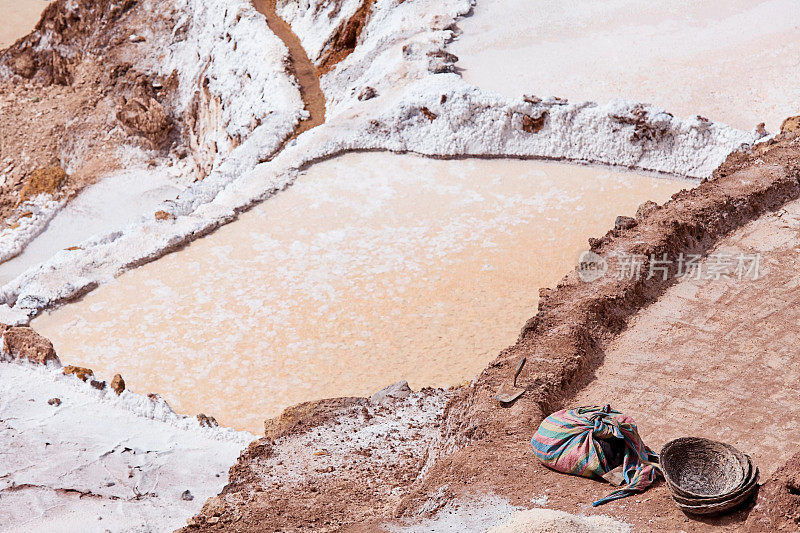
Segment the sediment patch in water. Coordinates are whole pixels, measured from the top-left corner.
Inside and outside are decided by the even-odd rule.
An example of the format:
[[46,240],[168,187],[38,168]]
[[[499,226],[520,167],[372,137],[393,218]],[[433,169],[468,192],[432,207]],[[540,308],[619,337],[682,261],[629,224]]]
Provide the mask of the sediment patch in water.
[[503,348],[514,342],[525,319],[535,314],[538,288],[554,284],[586,247],[586,239],[612,224],[618,214],[632,215],[640,203],[649,199],[661,202],[689,183],[599,168],[517,160],[476,160],[441,161],[382,153],[350,154],[310,167],[295,185],[187,248],[125,274],[74,303],[36,319],[33,327],[52,340],[64,361],[91,367],[102,377],[121,372],[132,391],[161,393],[179,412],[212,414],[223,424],[261,432],[263,420],[298,402],[327,397],[368,394],[396,380],[407,379],[413,388],[459,384],[471,379]]

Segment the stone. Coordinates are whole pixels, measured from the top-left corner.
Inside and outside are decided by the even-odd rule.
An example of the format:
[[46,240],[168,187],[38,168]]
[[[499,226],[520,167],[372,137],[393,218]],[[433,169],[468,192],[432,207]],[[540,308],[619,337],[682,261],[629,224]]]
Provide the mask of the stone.
[[377,96],[377,91],[373,88],[367,85],[361,92],[358,96],[358,100],[363,101],[371,99]]
[[540,131],[543,127],[545,122],[546,117],[546,113],[544,113],[537,118],[527,115],[523,115],[522,124],[522,128],[524,132],[531,133],[536,133]]
[[612,113],[608,117],[622,124],[632,126],[631,140],[637,142],[648,142],[657,141],[668,135],[670,131],[670,124],[669,120],[670,116],[664,113],[655,113],[642,104],[637,104],[627,109],[621,114]]
[[81,367],[70,365],[64,367],[63,372],[64,375],[75,375],[80,379],[85,382],[90,377],[94,375],[92,370],[84,367]]
[[59,397],[58,399],[56,396],[56,398],[52,398],[48,400],[48,404],[52,406],[60,406],[62,402]]
[[211,517],[218,517],[224,512],[226,507],[225,503],[220,496],[215,496],[208,499],[204,505],[202,511],[206,516]]
[[213,416],[208,416],[200,412],[196,417],[199,422],[201,427],[218,427],[218,424],[216,420]]
[[189,490],[185,490],[181,495],[181,499],[185,501],[193,501],[194,497]]
[[428,71],[434,74],[457,72],[455,64],[459,58],[455,55],[444,50],[435,50],[437,51],[428,52],[427,55],[429,59],[428,66]]
[[3,356],[12,360],[25,359],[31,362],[40,364],[55,363],[61,365],[52,344],[49,340],[39,334],[29,327],[24,326],[9,327],[1,324],[0,330],[3,336]]
[[616,217],[615,224],[615,230],[622,230],[629,229],[635,227],[638,223],[635,218],[621,215]]
[[173,215],[163,210],[158,210],[160,211],[155,212],[154,216],[156,220],[161,221],[169,220],[174,219]]
[[787,133],[796,131],[800,129],[800,115],[786,118],[781,125],[780,132],[783,133]]
[[407,381],[403,380],[384,388],[370,396],[370,403],[379,404],[398,399],[402,399],[406,398],[412,394],[412,390],[410,388]]
[[640,220],[650,212],[655,209],[658,208],[658,204],[649,200],[639,205],[636,212],[635,217],[638,220]]
[[154,148],[162,145],[166,140],[171,128],[165,109],[158,101],[151,97],[132,97],[117,107],[116,114],[117,120],[121,123],[126,132],[130,135],[140,136],[146,138]]
[[94,388],[100,390],[104,390],[106,387],[106,382],[104,381],[100,381],[92,379],[91,381],[90,379],[90,385]]
[[420,110],[421,114],[427,118],[431,122],[435,120],[438,116],[438,115],[429,110],[427,107],[422,107]]
[[115,374],[112,380],[110,385],[112,389],[119,395],[124,391],[126,386],[124,380],[120,374]]
[[459,61],[459,57],[454,54],[442,49],[438,49],[438,50],[427,52],[427,57],[433,57],[442,59],[445,63],[455,63]]
[[41,194],[49,194],[54,196],[62,186],[67,177],[67,173],[61,167],[47,167],[34,170],[28,177],[20,195],[17,205],[25,201],[33,198]]

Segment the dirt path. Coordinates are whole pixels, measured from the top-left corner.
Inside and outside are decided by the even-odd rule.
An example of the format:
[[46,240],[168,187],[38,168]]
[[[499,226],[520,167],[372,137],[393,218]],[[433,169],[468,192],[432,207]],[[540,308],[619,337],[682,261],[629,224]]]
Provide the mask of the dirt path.
[[293,31],[290,25],[276,14],[276,0],[252,0],[253,6],[266,17],[267,23],[271,31],[282,40],[289,50],[290,69],[299,83],[302,99],[310,116],[300,122],[293,133],[275,153],[280,153],[286,144],[304,132],[324,123],[325,119],[326,103],[325,96],[320,86],[319,76],[316,68],[309,58],[298,37]]
[[796,413],[797,400],[800,396],[800,370],[796,348],[800,321],[800,303],[797,248],[800,241],[800,202],[794,202],[778,215],[764,216],[722,241],[701,266],[701,272],[710,273],[718,257],[761,254],[759,279],[686,279],[668,290],[664,296],[637,316],[628,329],[612,342],[606,351],[603,365],[596,372],[596,379],[575,398],[574,405],[609,403],[636,419],[647,444],[658,450],[668,440],[682,436],[693,435],[730,442],[753,456],[764,474],[770,474],[796,450],[797,442],[793,436],[800,432],[800,418]]

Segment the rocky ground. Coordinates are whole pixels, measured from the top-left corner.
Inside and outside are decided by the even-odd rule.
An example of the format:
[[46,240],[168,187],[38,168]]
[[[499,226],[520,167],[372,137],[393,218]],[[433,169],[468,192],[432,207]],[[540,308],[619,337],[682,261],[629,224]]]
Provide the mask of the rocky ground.
[[[130,145],[153,151],[152,157],[162,156],[179,144],[179,131],[174,130],[176,120],[174,106],[170,106],[177,80],[160,79],[138,70],[132,63],[140,52],[135,30],[145,25],[163,25],[163,33],[175,23],[157,13],[144,20],[134,0],[122,4],[85,2],[67,9],[64,2],[55,2],[46,9],[34,32],[0,54],[0,81],[3,85],[0,130],[14,134],[4,135],[0,149],[6,163],[2,205],[7,209],[31,196],[34,191],[22,192],[39,168],[60,167],[65,173],[63,180],[40,192],[68,194],[118,167],[120,158],[119,146]],[[40,51],[36,45],[47,38],[49,47]]]
[[[160,43],[143,43],[134,32],[145,25],[166,35],[174,22],[161,11],[144,16],[136,1],[121,2],[83,2],[73,5],[57,0],[47,7],[35,31],[0,53],[0,173],[0,211],[5,241],[14,241],[13,234],[23,223],[34,225],[22,239],[33,237],[54,213],[32,208],[38,195],[43,194],[60,203],[71,199],[78,190],[123,167],[173,164],[186,154],[175,99],[178,79],[156,76],[134,66],[142,48],[150,49]],[[7,242],[0,253],[3,261],[19,252],[25,242],[15,246]]]

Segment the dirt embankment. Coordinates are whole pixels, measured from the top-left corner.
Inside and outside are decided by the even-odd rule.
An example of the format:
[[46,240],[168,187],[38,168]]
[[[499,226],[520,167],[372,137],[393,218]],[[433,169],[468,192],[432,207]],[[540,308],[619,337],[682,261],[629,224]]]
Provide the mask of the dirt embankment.
[[26,199],[25,191],[42,171],[66,173],[61,180],[51,181],[52,187],[37,192],[47,192],[59,197],[69,197],[82,187],[119,166],[117,149],[124,144],[140,147],[156,157],[162,156],[179,143],[180,127],[172,105],[173,93],[177,86],[176,76],[159,79],[139,71],[135,65],[142,43],[135,33],[143,28],[163,26],[164,33],[175,22],[143,9],[139,0],[81,0],[77,2],[57,0],[47,7],[34,31],[0,53],[0,219],[12,218],[16,206]]
[[[604,346],[625,328],[632,315],[652,303],[673,284],[676,277],[622,280],[610,276],[591,284],[583,283],[572,271],[553,289],[542,289],[538,314],[525,325],[516,344],[501,353],[471,386],[454,390],[438,424],[440,433],[425,453],[428,459],[413,482],[393,488],[394,497],[346,488],[373,484],[391,475],[391,471],[360,471],[356,478],[346,471],[322,475],[311,468],[294,479],[280,481],[281,500],[292,505],[273,503],[269,496],[276,487],[249,473],[279,449],[287,437],[298,438],[337,425],[341,400],[328,400],[287,411],[279,440],[267,437],[253,444],[231,471],[229,486],[193,520],[187,531],[211,531],[222,527],[231,531],[257,531],[289,524],[297,529],[367,531],[392,518],[429,516],[452,500],[493,493],[509,499],[512,504],[530,506],[530,499],[547,491],[548,507],[574,512],[589,512],[583,504],[605,495],[610,489],[604,484],[556,474],[538,464],[529,451],[528,440],[545,414],[559,408],[588,383],[604,358]],[[710,179],[695,189],[680,191],[665,206],[644,205],[636,219],[627,221],[590,244],[592,250],[606,258],[618,253],[645,255],[705,254],[723,237],[746,224],[800,197],[800,134],[787,133],[774,140],[731,155]],[[749,513],[752,506],[732,515],[715,519],[691,520],[677,510],[662,485],[640,497],[624,499],[601,508],[599,512],[612,513],[645,530],[656,531],[760,530],[765,520],[790,526],[793,511],[773,510],[793,505],[795,480],[788,466],[763,488],[756,511]],[[492,396],[509,379],[518,360],[524,355],[529,361],[518,382],[527,393],[511,407],[500,408]],[[393,442],[388,440],[383,452],[391,453]]]
[[800,530],[800,452],[798,452],[767,481],[760,489],[755,506],[744,527],[751,531],[795,531]]

